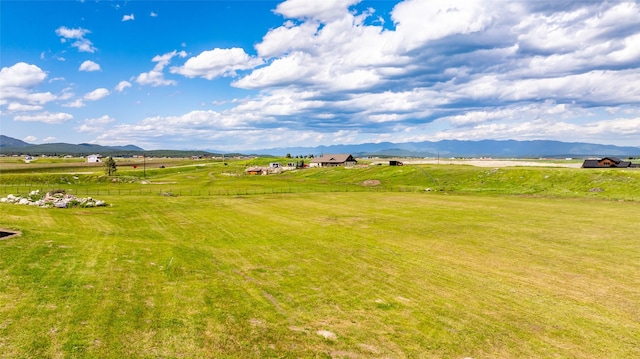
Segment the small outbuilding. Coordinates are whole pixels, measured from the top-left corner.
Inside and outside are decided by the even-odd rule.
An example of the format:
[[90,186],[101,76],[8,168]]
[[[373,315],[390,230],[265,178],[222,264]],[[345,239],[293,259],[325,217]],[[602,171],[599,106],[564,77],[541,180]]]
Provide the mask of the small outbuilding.
[[390,160],[389,163],[390,166],[403,166],[403,162],[395,160]]
[[266,174],[265,170],[261,167],[256,167],[258,166],[254,167],[247,168],[245,172],[250,175],[259,175]]

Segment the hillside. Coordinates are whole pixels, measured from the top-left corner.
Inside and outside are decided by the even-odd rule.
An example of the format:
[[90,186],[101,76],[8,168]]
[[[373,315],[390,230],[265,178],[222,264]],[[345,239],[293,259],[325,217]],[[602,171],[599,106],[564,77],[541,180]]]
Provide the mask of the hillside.
[[4,135],[0,135],[0,148],[9,147],[21,147],[30,146],[30,144],[21,140],[10,137]]

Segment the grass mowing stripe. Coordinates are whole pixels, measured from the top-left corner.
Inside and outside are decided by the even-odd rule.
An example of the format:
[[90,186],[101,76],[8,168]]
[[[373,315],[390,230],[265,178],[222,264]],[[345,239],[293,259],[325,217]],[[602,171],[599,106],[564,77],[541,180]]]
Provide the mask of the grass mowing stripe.
[[[0,243],[0,314],[0,339],[0,349],[10,357],[38,356],[121,357],[316,357],[320,356],[397,357],[633,357],[639,355],[635,340],[640,334],[640,284],[637,279],[640,263],[635,223],[624,218],[638,218],[640,210],[636,203],[483,196],[462,196],[404,193],[311,193],[207,198],[133,196],[104,198],[115,207],[87,209],[53,210],[15,206],[2,207],[1,227],[22,229],[23,236]],[[335,334],[334,339],[316,334],[322,330]],[[43,219],[31,221],[24,229],[24,217]]]

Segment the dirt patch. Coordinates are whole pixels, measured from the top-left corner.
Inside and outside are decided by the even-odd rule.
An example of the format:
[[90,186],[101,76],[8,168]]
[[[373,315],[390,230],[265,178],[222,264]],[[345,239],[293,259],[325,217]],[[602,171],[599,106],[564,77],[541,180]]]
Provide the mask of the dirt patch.
[[334,340],[337,338],[336,334],[335,334],[332,332],[325,330],[318,330],[316,333],[321,336],[325,338],[325,339]]
[[379,180],[366,180],[362,182],[363,187],[364,186],[377,186],[381,185],[381,181]]

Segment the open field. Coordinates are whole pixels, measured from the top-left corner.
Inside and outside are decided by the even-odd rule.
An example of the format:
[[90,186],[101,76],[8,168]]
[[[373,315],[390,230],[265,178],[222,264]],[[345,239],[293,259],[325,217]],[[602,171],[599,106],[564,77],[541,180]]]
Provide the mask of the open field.
[[[336,358],[627,358],[640,357],[640,244],[637,227],[640,216],[640,171],[589,171],[565,168],[517,168],[493,169],[449,165],[300,170],[275,176],[241,176],[245,163],[209,163],[149,170],[146,185],[121,166],[118,172],[125,181],[104,181],[96,174],[61,179],[59,174],[2,171],[3,187],[35,188],[40,184],[89,192],[99,190],[111,207],[56,209],[0,204],[0,227],[21,231],[23,235],[0,242],[0,357],[189,358],[200,357],[223,358],[305,357]],[[157,195],[170,185],[185,195]],[[366,180],[380,180],[380,191],[361,185]],[[136,195],[136,189],[150,187],[159,189]],[[217,188],[238,192],[216,196]]]
[[488,167],[492,168],[497,167],[554,167],[581,168],[583,162],[576,160],[540,160],[536,161],[530,160],[507,160],[485,159],[469,159],[465,160],[445,159],[430,159],[426,160],[413,160],[405,161],[406,164],[430,164],[469,165],[481,167]]

